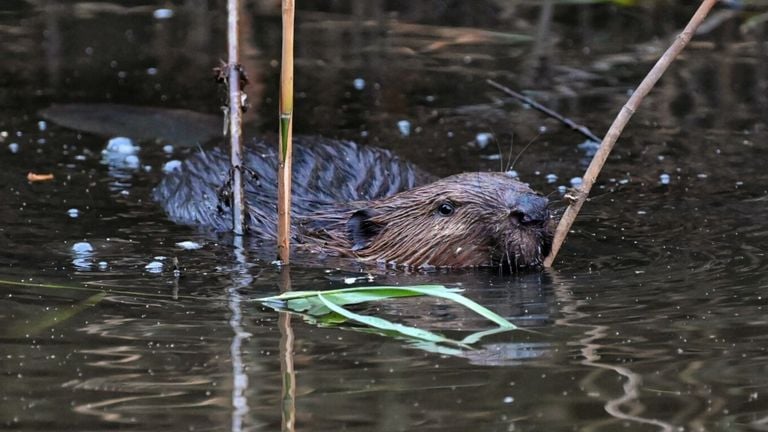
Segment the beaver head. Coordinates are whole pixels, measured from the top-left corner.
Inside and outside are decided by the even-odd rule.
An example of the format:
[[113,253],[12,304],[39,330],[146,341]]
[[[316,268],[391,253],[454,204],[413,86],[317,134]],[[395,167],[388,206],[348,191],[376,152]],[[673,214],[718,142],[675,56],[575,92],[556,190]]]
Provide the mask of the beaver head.
[[322,233],[314,230],[304,232],[304,241],[320,242],[323,248],[331,248],[344,255],[354,256],[360,260],[390,263],[409,266],[466,267],[506,265],[514,269],[539,266],[550,249],[553,225],[548,207],[548,200],[522,183],[503,173],[465,173],[449,177],[378,200],[350,203],[346,211],[328,211],[308,216],[316,222],[324,218]]

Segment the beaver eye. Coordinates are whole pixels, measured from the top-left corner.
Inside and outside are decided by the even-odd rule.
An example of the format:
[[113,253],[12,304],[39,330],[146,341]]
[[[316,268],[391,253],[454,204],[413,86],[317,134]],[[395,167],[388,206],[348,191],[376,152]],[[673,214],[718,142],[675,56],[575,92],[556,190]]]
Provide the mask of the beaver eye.
[[437,210],[438,214],[442,216],[448,216],[452,215],[455,211],[455,206],[452,202],[448,201],[447,201],[440,204]]

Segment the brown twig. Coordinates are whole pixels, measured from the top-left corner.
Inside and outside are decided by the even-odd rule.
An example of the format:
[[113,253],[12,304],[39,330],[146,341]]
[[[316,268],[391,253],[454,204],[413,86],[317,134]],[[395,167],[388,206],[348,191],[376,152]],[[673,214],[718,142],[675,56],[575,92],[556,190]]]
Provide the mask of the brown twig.
[[278,193],[278,257],[285,264],[289,264],[290,248],[290,223],[291,189],[293,100],[293,83],[294,79],[293,66],[294,16],[295,12],[294,0],[282,0],[283,32],[279,113],[280,128],[279,133]]
[[545,106],[528,97],[505,86],[491,79],[487,79],[486,82],[491,86],[516,99],[549,116],[559,121],[572,129],[577,131],[589,139],[598,143],[602,140],[592,133],[590,129],[585,126],[578,124]]
[[592,187],[610,152],[626,125],[645,97],[655,85],[669,66],[689,42],[698,27],[718,0],[703,0],[701,4],[685,28],[654,66],[646,76],[620,111],[608,131],[584,175],[581,186],[576,189],[576,196],[564,213],[558,225],[554,238],[551,252],[544,261],[545,268],[551,266],[580,209],[586,200]]
[[241,67],[239,67],[238,26],[239,0],[228,0],[228,62],[227,69],[229,92],[228,104],[229,112],[228,116],[230,137],[230,160],[232,168],[232,194],[233,232],[237,235],[244,234],[245,218],[244,185],[242,177],[242,161],[243,145],[242,141],[241,82]]

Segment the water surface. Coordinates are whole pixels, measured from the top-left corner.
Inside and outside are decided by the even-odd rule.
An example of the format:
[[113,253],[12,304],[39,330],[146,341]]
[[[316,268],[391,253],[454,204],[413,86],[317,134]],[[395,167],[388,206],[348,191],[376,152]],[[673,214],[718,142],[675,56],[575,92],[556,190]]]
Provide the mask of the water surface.
[[[149,140],[159,125],[141,125],[138,160],[127,164],[103,159],[107,137],[44,123],[39,111],[58,103],[112,103],[217,113],[220,102],[210,71],[224,55],[224,4],[204,1],[62,2],[21,0],[0,5],[0,238],[0,428],[11,430],[260,430],[377,431],[662,430],[768,430],[767,265],[768,175],[765,170],[768,75],[762,2],[746,2],[742,10],[721,9],[647,99],[623,135],[552,271],[508,276],[493,270],[420,272],[389,271],[338,260],[298,256],[287,273],[271,264],[272,249],[246,240],[241,249],[230,235],[216,236],[170,223],[149,196],[166,162],[219,142],[189,142],[194,133],[161,123],[164,141]],[[560,188],[582,173],[589,159],[583,137],[487,86],[488,77],[528,94],[602,135],[620,106],[695,7],[691,2],[649,1],[630,8],[606,4],[567,5],[562,2],[370,2],[300,2],[297,21],[296,133],[324,135],[389,148],[437,175],[507,168],[510,160],[521,177],[557,202]],[[369,273],[375,284],[443,284],[465,288],[466,295],[532,332],[503,333],[483,340],[475,350],[439,354],[420,349],[410,342],[344,328],[322,328],[273,312],[252,300],[285,289],[326,289],[366,283]],[[276,130],[280,18],[271,2],[251,2],[244,20],[244,63],[252,78],[250,122],[264,135]],[[488,323],[452,305],[422,299],[381,306],[382,311],[404,322],[453,335],[488,328]],[[29,183],[27,172],[54,173],[54,182]],[[198,241],[202,249],[181,250],[180,241]],[[483,148],[477,134],[492,134],[495,140]],[[296,384],[284,402],[286,376]]]

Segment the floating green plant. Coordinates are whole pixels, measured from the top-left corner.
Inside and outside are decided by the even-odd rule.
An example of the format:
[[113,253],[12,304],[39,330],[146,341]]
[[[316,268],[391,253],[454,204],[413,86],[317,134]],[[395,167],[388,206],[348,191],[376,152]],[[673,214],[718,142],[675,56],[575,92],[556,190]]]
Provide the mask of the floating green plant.
[[[323,291],[301,291],[289,292],[276,296],[261,298],[256,300],[276,310],[286,311],[299,314],[312,323],[325,326],[335,326],[351,322],[363,325],[380,334],[406,338],[418,343],[427,343],[433,346],[448,345],[467,349],[486,335],[518,329],[515,325],[483,306],[459,294],[462,290],[455,288],[449,288],[439,285],[425,285],[423,286],[388,286],[360,287]],[[367,302],[384,301],[396,298],[412,297],[425,296],[445,299],[461,305],[494,323],[497,327],[492,329],[473,333],[460,340],[455,340],[434,332],[389,321],[380,317],[360,314],[349,310],[343,306]]]

